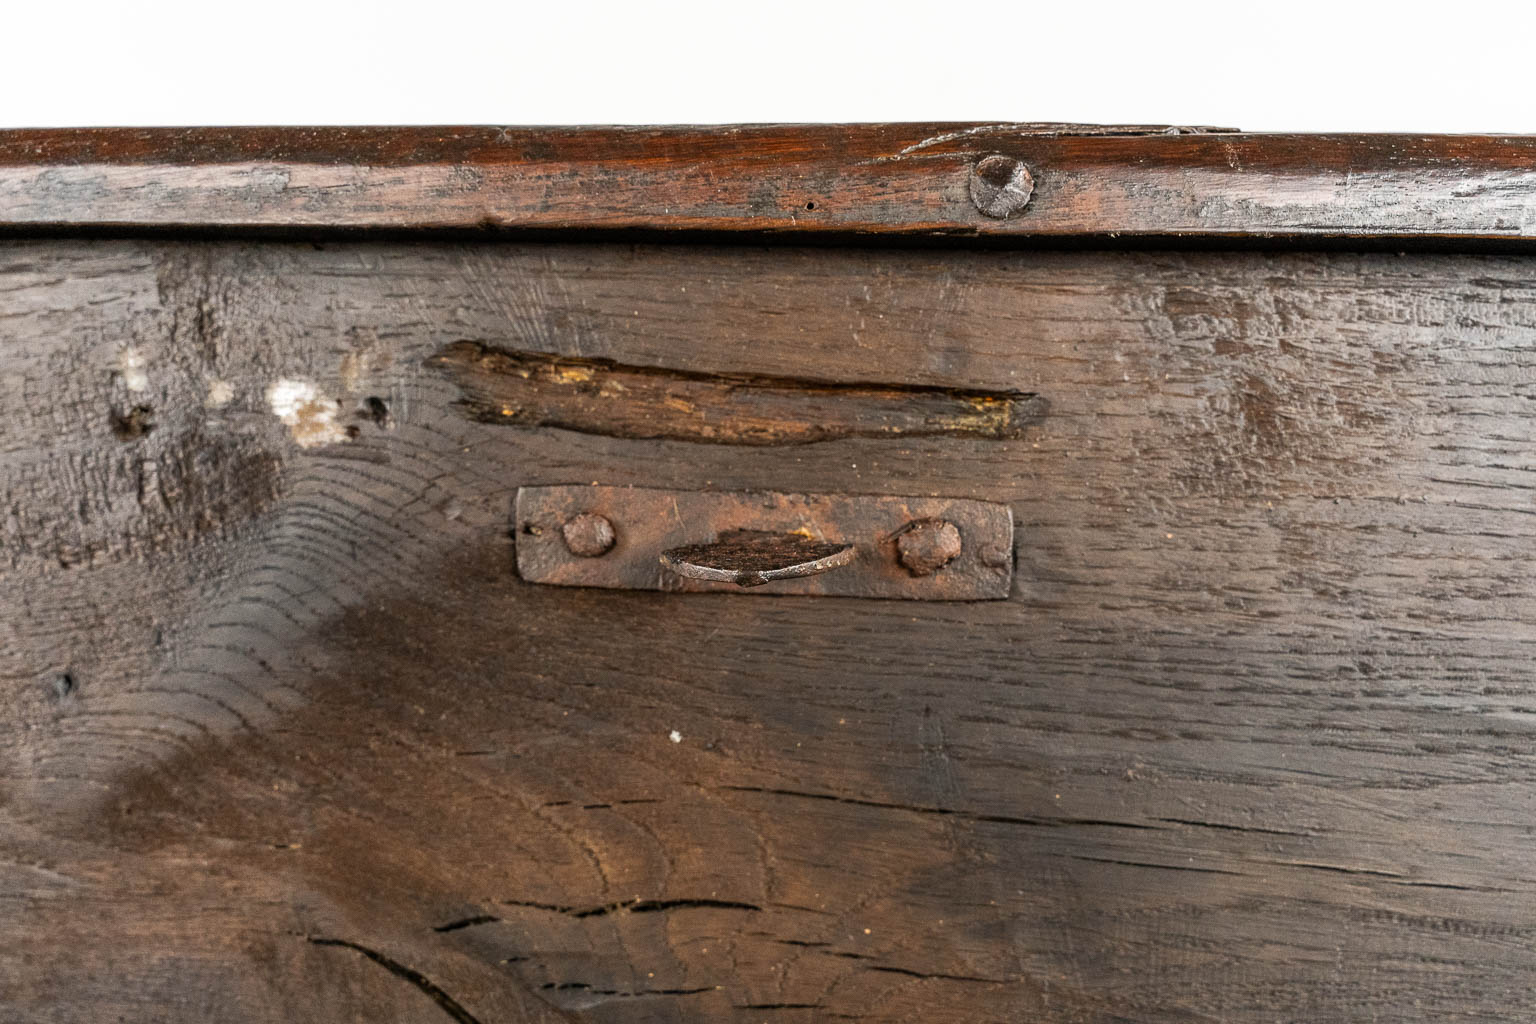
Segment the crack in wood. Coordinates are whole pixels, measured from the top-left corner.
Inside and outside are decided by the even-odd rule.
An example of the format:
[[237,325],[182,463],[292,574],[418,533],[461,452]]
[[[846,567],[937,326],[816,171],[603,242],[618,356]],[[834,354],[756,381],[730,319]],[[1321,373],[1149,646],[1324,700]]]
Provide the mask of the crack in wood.
[[[638,914],[693,908],[733,909],[759,913],[763,907],[748,902],[716,899],[672,899],[668,900],[635,900],[585,907],[512,900],[503,901],[504,905],[522,907],[562,914],[576,918],[596,917],[618,912]],[[435,930],[442,931],[500,920],[492,916],[483,920],[467,919],[465,923],[454,923],[454,927],[446,926]]]
[[1008,984],[1006,980],[1001,979],[941,972],[927,972],[886,965],[870,965],[866,969],[875,972],[895,974],[923,980],[944,980],[970,983],[993,984]]
[[673,988],[626,990],[599,988],[587,983],[572,981],[568,982],[546,982],[539,987],[543,991],[578,991],[597,995],[621,998],[637,998],[661,996],[695,995],[719,990],[721,986],[711,986],[688,988]]
[[308,937],[307,941],[316,946],[339,947],[353,950],[415,987],[430,998],[451,1018],[460,1024],[481,1024],[478,1018],[471,1014],[448,993],[421,973],[373,949],[351,941],[332,938]]
[[1305,837],[1314,834],[1306,831],[1291,830],[1239,825],[1169,817],[1160,817],[1154,820],[1171,824],[1225,831],[1297,837]]
[[1158,863],[1114,858],[1096,857],[1087,855],[1069,854],[1068,859],[1093,863],[1151,869],[1244,877],[1244,872],[1202,867],[1189,864]]
[[500,919],[492,915],[476,915],[433,927],[433,931],[439,933],[446,933],[478,925],[498,922]]
[[1161,826],[1105,819],[1052,817],[1022,817],[968,812],[952,808],[878,801],[828,794],[755,786],[724,785],[715,788],[724,791],[750,793],[834,802],[881,809],[904,811],[913,813],[953,817],[976,822],[1009,824],[1038,827],[1092,826],[1153,831],[1161,830]]

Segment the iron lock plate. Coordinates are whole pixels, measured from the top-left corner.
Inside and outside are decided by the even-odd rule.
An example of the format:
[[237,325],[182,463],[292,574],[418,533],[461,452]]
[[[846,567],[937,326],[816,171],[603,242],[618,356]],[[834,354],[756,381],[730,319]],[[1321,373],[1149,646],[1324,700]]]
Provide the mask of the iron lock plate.
[[[529,583],[656,591],[804,595],[946,601],[993,600],[1009,596],[1013,571],[1013,517],[1008,506],[965,498],[667,490],[631,487],[570,485],[522,487],[516,495],[515,532],[517,571]],[[796,548],[821,554],[814,562],[794,563]],[[852,554],[828,554],[846,546]]]

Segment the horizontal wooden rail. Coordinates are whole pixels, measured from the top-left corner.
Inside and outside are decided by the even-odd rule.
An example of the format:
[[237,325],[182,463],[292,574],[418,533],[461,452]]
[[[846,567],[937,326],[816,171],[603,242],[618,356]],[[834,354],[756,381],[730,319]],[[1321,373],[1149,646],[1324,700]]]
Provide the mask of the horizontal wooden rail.
[[1536,136],[1293,135],[1150,127],[1109,128],[996,124],[898,124],[624,128],[249,128],[25,130],[0,132],[0,227],[16,230],[179,229],[567,230],[576,229],[989,237],[1042,241],[1068,239],[1316,239],[1531,243],[1536,237]]

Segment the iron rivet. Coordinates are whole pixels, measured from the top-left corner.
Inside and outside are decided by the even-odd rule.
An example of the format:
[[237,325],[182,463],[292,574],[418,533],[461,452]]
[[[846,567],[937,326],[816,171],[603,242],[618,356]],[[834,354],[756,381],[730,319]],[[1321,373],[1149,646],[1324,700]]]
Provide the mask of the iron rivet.
[[598,557],[608,552],[614,545],[616,537],[612,524],[604,516],[593,513],[580,513],[562,525],[562,536],[569,551],[574,555],[587,558]]
[[1034,189],[1033,178],[1028,168],[1023,162],[1001,154],[993,154],[980,159],[971,169],[968,182],[970,195],[975,206],[983,214],[989,217],[1003,219],[1018,213],[1030,202]]
[[913,576],[928,576],[938,571],[962,553],[962,542],[960,532],[954,524],[945,520],[923,520],[909,524],[897,539],[898,558],[901,564]]

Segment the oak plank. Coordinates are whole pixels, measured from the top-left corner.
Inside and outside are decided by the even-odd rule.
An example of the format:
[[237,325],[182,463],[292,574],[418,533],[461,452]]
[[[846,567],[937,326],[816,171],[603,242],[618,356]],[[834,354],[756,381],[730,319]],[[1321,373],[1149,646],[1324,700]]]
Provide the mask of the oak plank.
[[[0,248],[0,686],[0,1003],[9,1019],[453,1019],[413,972],[482,1024],[502,1020],[1496,1021],[1522,1013],[1532,981],[1533,642],[1529,383],[1536,353],[1530,262],[1507,255],[958,252],[729,247],[37,240]],[[1009,503],[1017,512],[1017,588],[1012,600],[962,605],[763,599],[539,588],[515,577],[510,503],[521,484],[595,481],[652,486],[956,494]],[[858,438],[750,449],[477,423],[430,357],[461,340],[632,366],[1037,393],[1050,410],[1018,440]],[[154,429],[124,440],[111,427],[123,405],[151,407]],[[314,408],[288,423],[274,405],[307,389]]]

